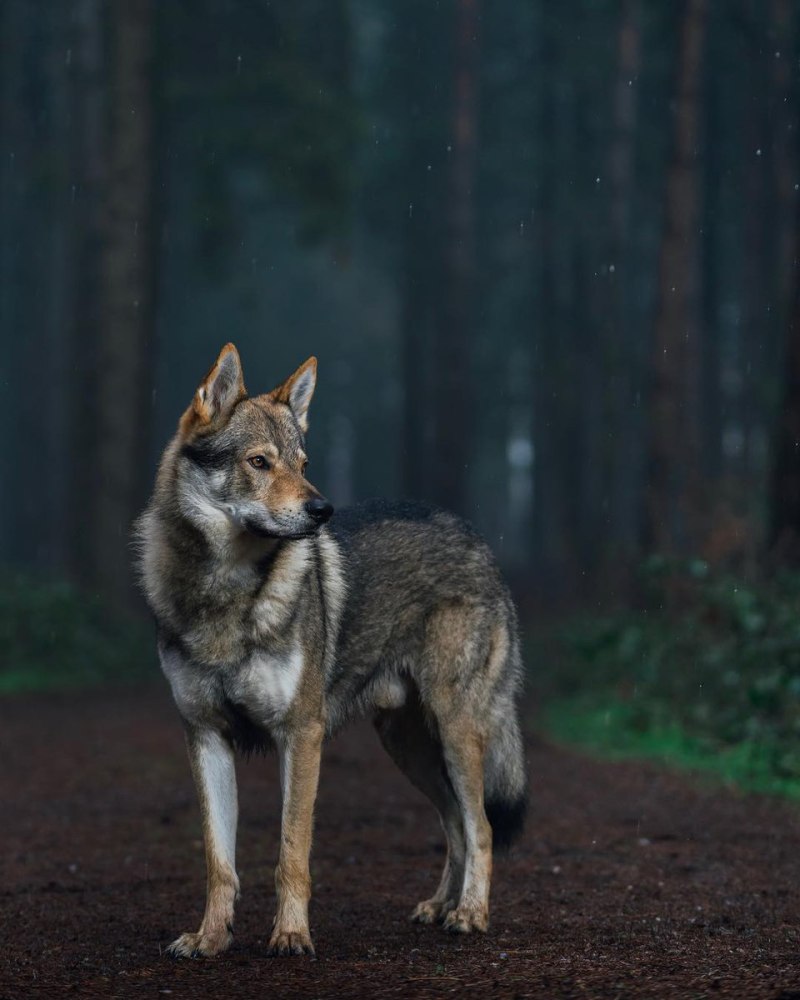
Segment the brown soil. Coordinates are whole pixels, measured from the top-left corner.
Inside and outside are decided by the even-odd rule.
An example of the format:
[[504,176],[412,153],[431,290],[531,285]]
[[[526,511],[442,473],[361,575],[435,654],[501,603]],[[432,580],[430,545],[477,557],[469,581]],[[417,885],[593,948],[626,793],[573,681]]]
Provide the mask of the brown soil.
[[600,763],[534,741],[529,748],[532,800],[528,831],[510,856],[496,860],[491,928],[487,935],[461,939],[406,920],[413,903],[431,893],[444,858],[433,811],[394,768],[367,725],[355,727],[327,748],[323,764],[313,861],[312,929],[319,958],[269,959],[265,953],[273,906],[272,871],[277,849],[279,803],[274,759],[256,758],[240,766],[240,871],[243,888],[233,948],[214,960],[174,961],[163,949],[180,931],[196,929],[202,911],[204,878],[198,814],[177,720],[165,688],[145,692],[8,699],[2,705],[0,790],[1,898],[0,997],[60,996],[287,997],[533,996],[538,997],[739,997],[800,998],[800,859],[797,810],[782,803],[713,790],[645,765]]

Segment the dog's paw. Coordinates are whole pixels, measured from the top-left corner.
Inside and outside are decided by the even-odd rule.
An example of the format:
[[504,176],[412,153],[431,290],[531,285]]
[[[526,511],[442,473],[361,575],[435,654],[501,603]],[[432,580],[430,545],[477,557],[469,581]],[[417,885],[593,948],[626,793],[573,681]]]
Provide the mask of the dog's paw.
[[305,931],[284,931],[277,929],[272,933],[267,952],[270,957],[283,957],[299,955],[306,955],[315,956],[314,948],[309,933]]
[[189,958],[212,957],[226,950],[230,946],[233,936],[229,928],[216,934],[202,933],[184,933],[169,946],[166,953],[175,958]]
[[431,924],[443,921],[448,913],[454,909],[455,904],[450,899],[443,902],[434,898],[420,902],[411,913],[410,918],[412,922],[423,924]]
[[468,906],[462,904],[449,912],[444,919],[443,928],[451,933],[466,934],[476,931],[486,932],[488,928],[488,913],[485,908]]

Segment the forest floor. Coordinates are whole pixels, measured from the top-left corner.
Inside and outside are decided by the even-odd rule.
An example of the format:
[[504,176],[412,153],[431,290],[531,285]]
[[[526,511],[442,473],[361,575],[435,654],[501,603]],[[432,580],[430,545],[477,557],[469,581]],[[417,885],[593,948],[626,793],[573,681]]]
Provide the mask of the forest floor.
[[740,795],[645,764],[600,762],[530,739],[531,809],[526,834],[510,855],[496,860],[489,934],[465,939],[406,920],[414,902],[432,893],[443,859],[441,839],[432,809],[395,769],[367,725],[357,725],[327,746],[323,762],[313,861],[312,929],[319,958],[269,959],[265,953],[273,909],[272,868],[277,853],[279,801],[275,759],[255,758],[240,766],[240,871],[242,886],[233,947],[215,960],[171,960],[164,949],[180,931],[196,929],[203,908],[204,876],[199,820],[179,725],[165,687],[135,691],[13,696],[2,701],[0,735],[0,899],[0,997],[445,997],[757,997],[800,1000],[800,816],[797,806],[765,797]]

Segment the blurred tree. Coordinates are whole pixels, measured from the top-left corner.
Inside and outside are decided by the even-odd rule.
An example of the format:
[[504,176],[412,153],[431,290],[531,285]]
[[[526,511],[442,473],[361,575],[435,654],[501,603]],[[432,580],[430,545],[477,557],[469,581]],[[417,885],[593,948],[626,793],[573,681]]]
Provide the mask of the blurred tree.
[[385,0],[379,6],[369,5],[378,18],[380,43],[368,57],[373,70],[363,94],[372,147],[371,156],[362,158],[359,209],[369,237],[378,251],[385,255],[395,279],[398,295],[398,332],[402,397],[399,468],[402,493],[410,497],[434,500],[439,472],[434,470],[434,443],[437,406],[434,395],[442,390],[435,364],[444,280],[444,258],[448,232],[445,213],[452,155],[452,110],[450,83],[452,77],[454,1],[433,5],[426,0]]
[[[518,0],[491,8],[474,0],[306,0],[290,5],[231,0],[115,5],[103,0],[47,5],[1,0],[0,131],[0,321],[6,340],[3,422],[26,430],[9,438],[0,471],[4,483],[33,482],[48,469],[48,491],[0,494],[3,558],[48,567],[62,566],[66,549],[72,574],[107,591],[125,576],[126,526],[151,480],[151,373],[158,373],[160,437],[185,397],[176,372],[189,350],[251,330],[254,367],[272,364],[279,324],[303,330],[336,360],[325,380],[328,459],[343,495],[393,491],[401,465],[404,491],[470,512],[523,581],[547,596],[608,593],[642,537],[667,552],[703,548],[705,513],[726,508],[763,520],[769,480],[773,541],[791,514],[787,494],[794,358],[797,5],[791,0],[688,0],[662,5],[633,0],[556,4]],[[764,471],[766,447],[784,381],[784,409],[772,480]],[[156,269],[163,278],[164,299],[154,303]],[[153,342],[157,305],[164,352]],[[158,80],[151,73],[154,45],[158,45]]]
[[617,61],[613,92],[612,131],[608,146],[610,236],[609,275],[610,300],[606,332],[610,365],[607,448],[610,452],[607,487],[604,492],[609,506],[611,535],[618,542],[613,561],[619,566],[619,552],[632,556],[637,540],[636,533],[635,489],[631,489],[632,455],[637,451],[637,422],[635,418],[638,358],[636,329],[632,319],[632,282],[631,223],[636,181],[636,136],[641,55],[641,0],[620,0],[618,7],[616,54]]
[[[187,124],[196,153],[182,180],[202,191],[199,226],[205,258],[219,274],[235,224],[231,189],[237,172],[249,167],[297,200],[301,236],[312,240],[346,233],[350,179],[349,161],[357,121],[349,100],[349,25],[346,3],[307,3],[296,11],[273,12],[246,3],[205,0],[202,12],[179,5],[159,8],[150,0],[108,5],[107,0],[76,0],[69,53],[71,138],[69,161],[74,202],[69,237],[73,289],[69,310],[73,387],[69,420],[70,487],[67,500],[72,576],[122,601],[131,595],[128,538],[131,521],[143,504],[152,483],[152,406],[157,356],[155,340],[158,204],[155,179],[160,165]],[[156,81],[156,46],[162,78]]]
[[792,70],[796,58],[798,19],[797,5],[791,0],[771,0],[770,19],[766,50],[772,57],[771,86],[767,111],[772,127],[772,155],[776,211],[777,239],[773,241],[775,261],[772,271],[775,276],[777,312],[780,325],[785,329],[788,310],[792,306],[793,258],[797,243],[794,223],[796,194],[795,174],[798,160],[796,108],[798,96]]
[[534,220],[535,254],[533,283],[538,295],[531,393],[534,404],[532,412],[532,438],[534,445],[533,560],[546,589],[555,586],[565,559],[564,547],[569,543],[566,522],[566,484],[561,473],[559,460],[563,413],[561,398],[567,388],[557,368],[562,332],[557,306],[557,211],[558,166],[556,134],[560,72],[560,52],[552,13],[542,9],[539,25],[539,45],[537,62],[539,111],[535,125],[539,155],[538,187]]
[[[443,65],[446,21],[443,12],[419,2],[401,4],[394,27],[394,58],[390,62],[383,99],[392,133],[401,146],[401,178],[391,171],[382,179],[401,195],[402,223],[396,239],[400,246],[400,310],[399,321],[402,359],[403,407],[401,456],[403,492],[410,497],[431,499],[433,410],[433,394],[440,390],[433,369],[436,305],[442,282],[441,259],[443,240],[441,212],[446,164],[441,138],[446,125],[445,89],[435,83]],[[388,92],[395,86],[401,98],[398,105]]]
[[[770,268],[772,264],[770,221],[773,197],[767,181],[772,172],[771,124],[761,110],[767,106],[769,87],[769,60],[774,59],[774,53],[767,53],[767,7],[759,0],[746,0],[742,8],[747,30],[742,41],[749,49],[742,70],[744,86],[741,104],[741,132],[743,175],[743,246],[747,248],[741,259],[740,303],[741,317],[736,355],[739,383],[736,402],[737,446],[728,463],[728,473],[738,480],[738,505],[743,512],[754,503],[758,494],[754,474],[758,459],[758,443],[765,378],[765,345],[773,333]],[[726,499],[717,497],[717,506],[727,506]]]
[[[68,11],[60,3],[40,10],[20,0],[5,0],[0,6],[0,225],[0,329],[3,335],[5,381],[0,416],[5,426],[19,428],[8,440],[0,455],[0,547],[8,559],[42,568],[57,565],[63,570],[67,534],[63,517],[68,467],[65,460],[64,417],[67,384],[64,373],[68,354],[60,323],[67,276],[63,248],[65,209],[63,146],[66,118],[63,100],[67,55],[64,43]],[[45,466],[51,474],[47,489],[30,489],[22,485],[37,482]]]
[[723,468],[723,414],[721,322],[719,317],[723,282],[723,276],[719,261],[721,234],[721,217],[725,208],[723,196],[724,154],[724,129],[721,121],[722,105],[730,97],[725,80],[725,66],[721,50],[729,43],[724,31],[711,31],[707,42],[704,75],[705,102],[702,128],[705,139],[703,163],[703,186],[701,267],[703,278],[701,293],[702,324],[706,333],[703,342],[702,375],[703,379],[702,446],[703,462],[709,490],[719,489]]
[[[783,397],[777,428],[774,464],[772,478],[769,541],[774,558],[779,562],[796,568],[800,567],[800,269],[796,261],[794,271],[794,305],[787,329]],[[798,219],[798,234],[800,234],[800,219]]]
[[[30,204],[30,179],[34,171],[35,122],[30,102],[32,69],[36,64],[31,36],[33,25],[32,10],[23,0],[5,0],[0,6],[0,133],[3,144],[3,155],[0,161],[0,206],[3,223],[0,235],[0,328],[4,333],[4,366],[8,374],[2,405],[3,425],[12,426],[18,419],[29,435],[36,426],[35,417],[23,395],[12,391],[11,374],[27,371],[31,332],[25,306],[25,295],[31,292],[30,228],[25,227],[26,210]],[[10,484],[19,467],[25,468],[25,446],[22,435],[10,435],[4,455],[3,487],[0,491],[0,524],[9,526],[16,520],[14,530],[3,529],[4,542],[11,558],[20,558],[35,526],[34,504],[16,509]]]
[[[210,273],[220,278],[233,241],[240,235],[233,206],[245,175],[263,182],[280,196],[288,196],[297,209],[298,237],[313,244],[331,236],[343,240],[349,227],[353,179],[352,158],[360,121],[351,95],[349,10],[347,0],[307,0],[295,5],[252,4],[242,0],[201,0],[196,4],[173,4],[164,9],[165,84],[171,133],[191,143],[194,164],[190,175],[197,192],[196,222],[200,237],[198,245]],[[263,198],[263,183],[255,187]]]
[[645,547],[665,554],[691,550],[699,543],[699,381],[702,337],[698,321],[698,242],[700,159],[703,73],[702,64],[709,0],[684,0],[680,7],[681,28],[675,88],[673,149],[667,175],[662,240],[659,267],[658,294],[652,350],[648,460],[645,493]]
[[111,5],[109,68],[109,130],[100,254],[99,333],[96,358],[96,420],[100,431],[93,461],[92,518],[92,579],[106,594],[122,600],[130,589],[128,539],[131,523],[143,506],[151,487],[149,463],[155,347],[154,177],[156,160],[154,114],[155,71],[154,0],[128,0]]
[[471,360],[474,331],[474,292],[477,275],[475,239],[475,199],[478,114],[480,0],[455,0],[453,10],[453,79],[447,190],[445,195],[443,277],[436,317],[433,387],[434,413],[434,439],[431,465],[434,499],[443,506],[462,513],[467,512],[468,472],[471,448],[472,392]]
[[101,333],[100,300],[102,283],[100,256],[107,162],[106,111],[105,0],[77,0],[74,6],[69,40],[68,111],[71,129],[66,153],[70,205],[66,246],[70,260],[71,286],[63,319],[69,348],[69,405],[63,419],[70,472],[63,519],[68,540],[68,567],[72,578],[86,584],[92,584],[95,564],[93,549],[95,539],[90,526],[96,488],[95,465],[101,427],[97,419],[98,353]]
[[796,253],[800,245],[800,205],[794,181],[800,153],[796,121],[792,112],[797,107],[798,93],[791,69],[796,57],[798,18],[791,0],[771,0],[771,41],[774,45],[771,106],[774,132],[774,185],[777,195],[777,239],[773,241],[775,286],[778,318],[785,332],[779,357],[783,375],[777,421],[773,441],[773,458],[769,489],[769,517],[767,544],[773,560],[795,568],[800,567],[800,270]]

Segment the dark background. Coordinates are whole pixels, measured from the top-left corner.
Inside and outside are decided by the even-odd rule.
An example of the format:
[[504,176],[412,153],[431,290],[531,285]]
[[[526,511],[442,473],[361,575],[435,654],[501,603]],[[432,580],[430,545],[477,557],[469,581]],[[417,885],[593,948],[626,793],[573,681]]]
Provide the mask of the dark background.
[[[257,979],[285,996],[705,996],[800,997],[797,937],[800,913],[797,809],[762,793],[800,799],[800,1],[771,0],[0,0],[0,795],[1,995],[142,996],[142,991],[250,996]],[[243,899],[232,952],[214,963],[169,963],[162,948],[201,917],[201,829],[176,713],[156,661],[154,629],[134,588],[130,527],[151,490],[156,460],[222,344],[236,342],[251,392],[272,388],[311,354],[319,356],[319,386],[311,408],[310,479],[339,505],[375,494],[432,500],[465,514],[488,536],[520,605],[527,677],[522,712],[531,792],[527,835],[495,868],[491,933],[463,942],[405,921],[413,902],[430,894],[443,859],[432,810],[379,751],[368,726],[354,727],[325,750],[317,815],[312,926],[321,961],[267,962],[280,794],[275,760],[241,765]],[[705,775],[671,775],[643,757]],[[634,757],[618,765],[588,756]]]
[[[2,334],[0,565],[6,689],[52,672],[66,682],[90,669],[123,675],[139,655],[114,607],[143,614],[132,584],[130,526],[149,494],[157,457],[223,343],[237,343],[251,391],[267,391],[312,353],[320,358],[318,392],[311,409],[310,479],[338,505],[373,495],[429,499],[466,515],[487,535],[519,598],[528,644],[538,643],[553,621],[591,612],[607,630],[581,650],[614,665],[613,698],[641,699],[654,682],[669,705],[695,705],[701,691],[742,700],[731,740],[749,739],[752,720],[776,711],[800,761],[800,593],[794,571],[800,557],[800,270],[797,266],[800,12],[794,0],[504,0],[342,0],[153,2],[0,0],[0,327]],[[575,688],[600,690],[602,674],[592,661]],[[537,660],[537,677],[566,660],[559,653]],[[675,622],[694,629],[677,651]]]

